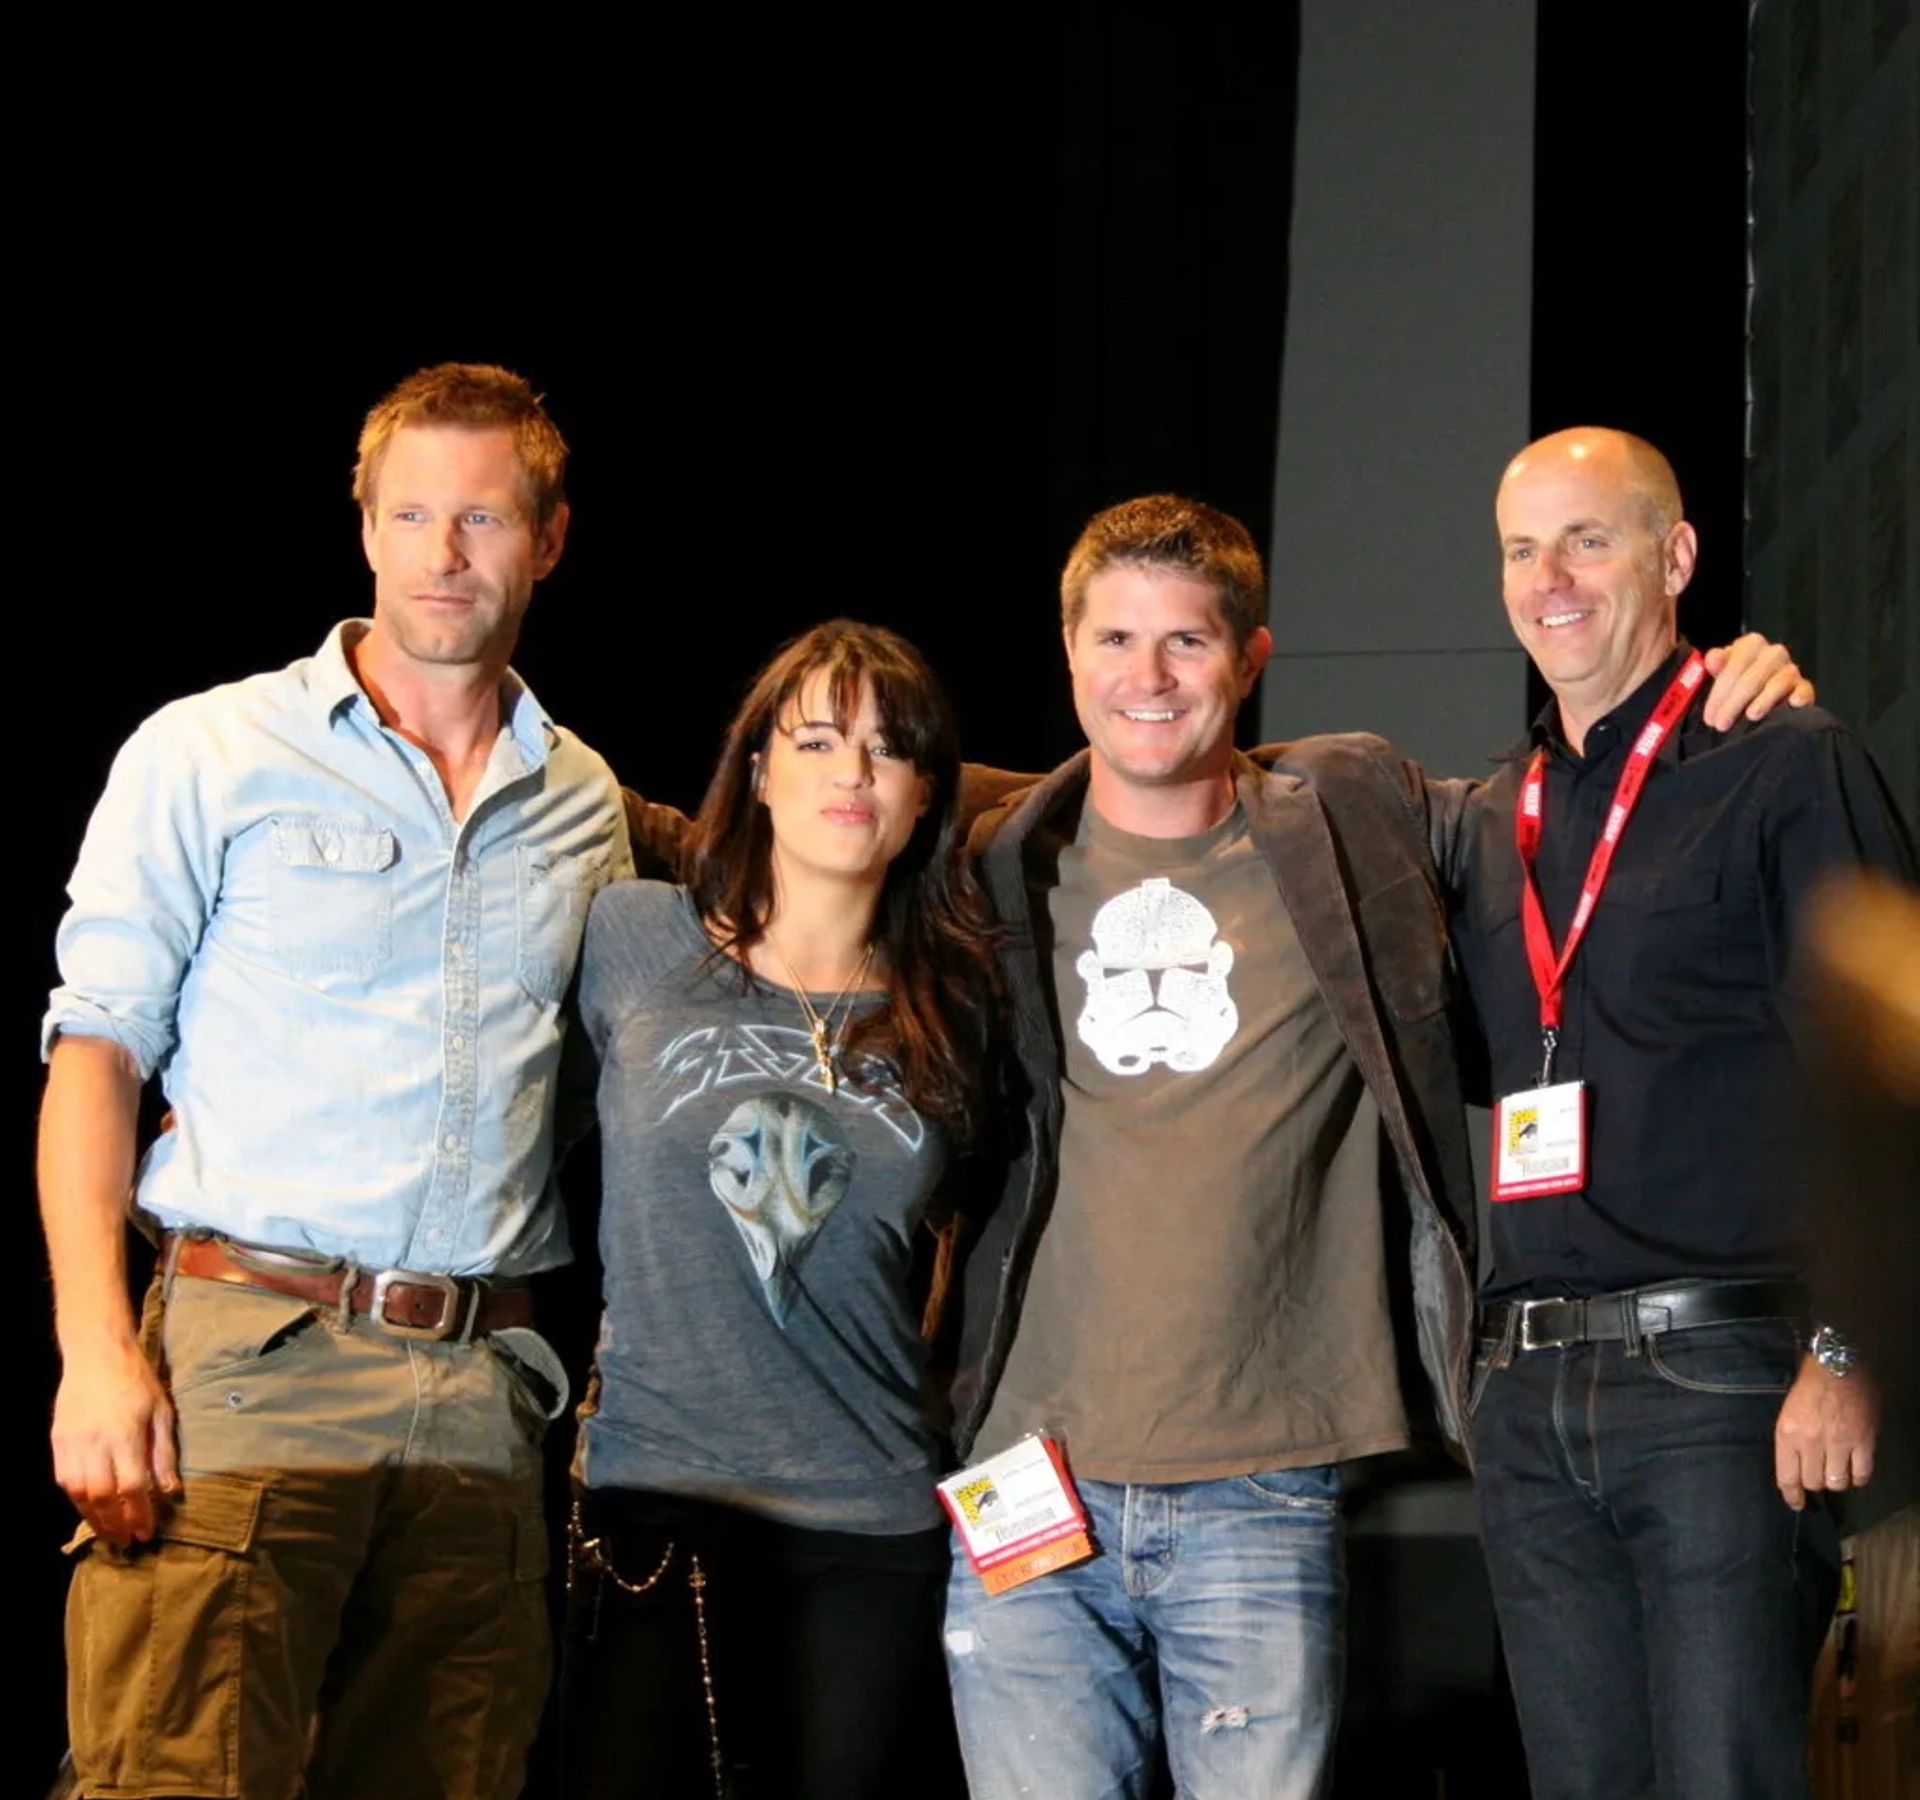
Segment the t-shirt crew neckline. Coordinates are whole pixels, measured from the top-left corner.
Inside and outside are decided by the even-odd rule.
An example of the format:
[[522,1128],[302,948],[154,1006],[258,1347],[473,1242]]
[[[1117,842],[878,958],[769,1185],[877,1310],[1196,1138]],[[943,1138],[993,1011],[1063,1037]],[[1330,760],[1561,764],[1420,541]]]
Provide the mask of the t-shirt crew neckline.
[[1142,835],[1123,830],[1100,815],[1090,801],[1083,807],[1075,840],[1130,863],[1147,867],[1163,867],[1198,860],[1247,829],[1244,807],[1237,797],[1222,818],[1202,833],[1191,836],[1172,838]]

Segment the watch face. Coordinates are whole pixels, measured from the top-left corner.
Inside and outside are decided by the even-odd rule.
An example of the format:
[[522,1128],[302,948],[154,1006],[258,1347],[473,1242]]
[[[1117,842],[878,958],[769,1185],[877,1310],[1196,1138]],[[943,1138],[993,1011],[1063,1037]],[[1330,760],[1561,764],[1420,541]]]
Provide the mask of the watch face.
[[1837,1376],[1846,1376],[1858,1362],[1857,1353],[1832,1327],[1822,1325],[1815,1331],[1809,1345],[1809,1351],[1816,1361]]

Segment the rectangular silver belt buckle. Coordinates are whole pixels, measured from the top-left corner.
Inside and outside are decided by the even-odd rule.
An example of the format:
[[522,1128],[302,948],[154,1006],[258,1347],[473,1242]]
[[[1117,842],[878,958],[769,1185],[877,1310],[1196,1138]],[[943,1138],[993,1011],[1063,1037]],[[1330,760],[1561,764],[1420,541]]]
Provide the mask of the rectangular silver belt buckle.
[[[454,1278],[445,1274],[390,1269],[378,1272],[374,1278],[370,1316],[379,1327],[390,1334],[406,1338],[438,1340],[452,1336],[458,1328],[459,1290]],[[441,1295],[440,1317],[430,1325],[414,1325],[392,1320],[387,1316],[388,1296],[394,1286],[425,1287],[436,1289]]]
[[1584,1320],[1584,1302],[1565,1300],[1522,1301],[1518,1341],[1521,1349],[1526,1350],[1541,1348],[1564,1347],[1567,1343],[1580,1341],[1578,1335],[1570,1338],[1562,1335],[1536,1337],[1533,1333],[1533,1322],[1537,1309],[1574,1305],[1581,1305]]

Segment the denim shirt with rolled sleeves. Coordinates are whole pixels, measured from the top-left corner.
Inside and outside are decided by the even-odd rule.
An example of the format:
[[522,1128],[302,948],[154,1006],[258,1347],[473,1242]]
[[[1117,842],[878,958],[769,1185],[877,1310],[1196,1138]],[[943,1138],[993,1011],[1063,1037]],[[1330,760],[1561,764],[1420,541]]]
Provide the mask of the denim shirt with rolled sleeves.
[[620,791],[604,760],[552,721],[517,677],[504,682],[502,729],[465,819],[456,821],[426,753],[383,726],[352,673],[345,649],[364,625],[338,625],[313,658],[163,707],[122,748],[83,841],[57,943],[61,979],[43,1025],[43,1054],[60,1034],[113,1038],[147,1077],[158,1074],[175,1122],[145,1156],[135,1189],[139,1208],[167,1228],[206,1228],[247,1242],[351,1259],[364,1267],[523,1276],[568,1260],[565,1224],[552,1192],[553,1124],[566,1001],[588,905],[599,886],[631,869]]

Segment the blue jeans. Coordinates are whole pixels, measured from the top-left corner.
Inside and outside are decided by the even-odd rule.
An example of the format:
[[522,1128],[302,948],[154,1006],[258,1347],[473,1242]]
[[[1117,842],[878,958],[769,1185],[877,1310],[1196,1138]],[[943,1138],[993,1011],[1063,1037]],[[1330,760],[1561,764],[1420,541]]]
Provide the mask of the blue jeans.
[[1804,1796],[1808,1791],[1805,1723],[1811,1667],[1838,1588],[1838,1533],[1818,1499],[1797,1514],[1780,1497],[1773,1478],[1774,1418],[1800,1363],[1801,1336],[1787,1320],[1758,1319],[1647,1337],[1631,1351],[1620,1341],[1507,1352],[1482,1344],[1471,1430],[1482,1536],[1536,1800],[1631,1800],[1635,1796]]
[[1078,1483],[1098,1552],[1091,1560],[989,1597],[957,1545],[948,1601],[946,1647],[962,1746],[973,1800],[1104,1800],[1145,1796],[1163,1748],[1180,1794],[1199,1800],[1306,1800],[1325,1791],[1339,1711],[1344,1644],[1344,1550],[1338,1469],[1313,1467],[1181,1484]]

